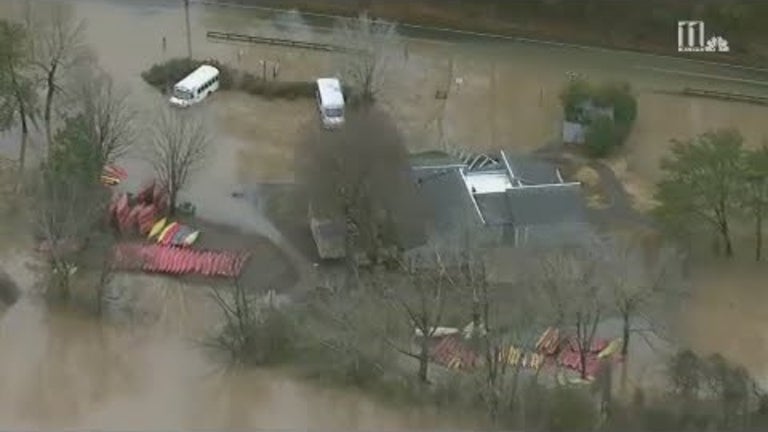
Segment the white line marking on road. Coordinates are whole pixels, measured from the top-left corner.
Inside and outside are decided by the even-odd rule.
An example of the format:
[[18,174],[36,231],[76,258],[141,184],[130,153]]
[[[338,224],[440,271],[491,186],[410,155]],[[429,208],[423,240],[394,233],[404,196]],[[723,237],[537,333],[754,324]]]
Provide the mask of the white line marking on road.
[[768,86],[768,81],[756,80],[741,78],[730,77],[719,75],[691,72],[680,70],[643,66],[635,66],[636,69],[645,70],[656,72],[676,75],[696,77],[701,78],[724,81],[738,82],[763,86]]
[[[480,32],[439,27],[434,27],[411,24],[397,23],[400,27],[479,37],[490,39],[505,40],[524,43],[554,46],[558,47],[612,53],[632,54],[649,58],[655,58],[680,61],[685,63],[715,66],[732,69],[760,72],[768,72],[767,68],[754,67],[711,61],[694,59],[678,56],[659,54],[655,54],[638,51],[585,45],[529,38],[490,33]],[[190,0],[194,3],[212,6],[241,8],[246,9],[258,9],[275,12],[286,12],[286,9],[274,8],[255,5],[247,5],[222,1],[200,0]],[[348,20],[352,18],[348,17],[320,13],[302,12],[301,15],[327,18]],[[411,39],[424,39],[416,37]]]

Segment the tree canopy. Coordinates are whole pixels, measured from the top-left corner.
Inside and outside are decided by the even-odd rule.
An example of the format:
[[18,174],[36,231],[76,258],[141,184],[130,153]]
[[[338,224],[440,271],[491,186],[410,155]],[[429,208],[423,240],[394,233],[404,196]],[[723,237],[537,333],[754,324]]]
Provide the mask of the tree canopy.
[[637,101],[628,83],[610,82],[595,85],[581,78],[576,78],[569,81],[560,94],[560,99],[564,112],[564,119],[569,122],[579,123],[586,128],[585,142],[588,155],[592,157],[605,157],[616,147],[620,146],[627,138],[637,116]]
[[399,247],[418,240],[423,234],[421,223],[422,216],[414,184],[411,178],[409,162],[401,134],[387,114],[371,107],[348,112],[345,127],[334,131],[326,131],[313,124],[297,151],[297,167],[299,179],[312,205],[313,213],[324,219],[340,220],[346,222],[348,246],[373,258],[388,249]]
[[686,141],[674,140],[670,156],[662,159],[661,166],[665,177],[658,185],[656,199],[659,203],[655,213],[673,232],[690,233],[698,227],[704,225],[715,231],[723,245],[727,256],[733,255],[731,236],[731,218],[737,206],[737,199],[740,194],[743,176],[742,135],[735,129],[722,129],[705,133]]

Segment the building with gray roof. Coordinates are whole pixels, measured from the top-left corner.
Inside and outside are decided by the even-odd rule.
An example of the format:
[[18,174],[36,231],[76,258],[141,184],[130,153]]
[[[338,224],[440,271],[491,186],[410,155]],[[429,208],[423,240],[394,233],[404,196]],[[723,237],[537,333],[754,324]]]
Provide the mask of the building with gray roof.
[[[415,238],[406,248],[414,255],[433,248],[461,250],[466,240],[502,246],[541,245],[547,246],[582,241],[590,232],[580,183],[564,181],[558,169],[549,162],[529,156],[509,156],[502,151],[497,155],[479,155],[461,154],[457,156],[431,154],[427,157],[417,156],[413,158],[411,175],[423,210],[425,236],[411,235]],[[341,224],[325,221],[322,225],[314,222],[312,227],[315,237],[327,232],[337,239],[343,238]],[[338,258],[344,254],[340,239],[335,247],[322,246],[321,256]],[[316,238],[319,245],[328,243]]]

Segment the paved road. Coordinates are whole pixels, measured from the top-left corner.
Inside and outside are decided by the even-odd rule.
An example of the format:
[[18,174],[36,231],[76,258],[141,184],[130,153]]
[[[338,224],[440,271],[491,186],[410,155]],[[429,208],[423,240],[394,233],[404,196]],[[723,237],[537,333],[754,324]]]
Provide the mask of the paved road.
[[[524,64],[534,71],[573,71],[582,73],[590,77],[627,80],[637,87],[664,88],[698,87],[768,96],[768,71],[752,69],[636,53],[550,43],[518,38],[499,38],[482,35],[411,26],[401,29],[409,44],[415,44],[436,55],[452,55],[457,54],[481,61],[496,60]],[[139,59],[146,57],[148,40],[140,33],[162,27],[179,38],[183,28],[183,13],[180,0],[76,0],[77,5],[92,5],[101,11],[91,14],[89,26],[102,27],[119,15],[121,20],[134,23],[137,42],[117,54],[103,47],[102,58],[119,80],[139,82],[138,73],[145,65]],[[199,0],[192,0],[193,36],[197,40],[208,30],[224,30],[246,33],[254,33],[265,27],[282,27],[297,37],[324,37],[333,23],[333,17],[313,15],[291,15],[288,19],[285,13],[273,10],[214,6]],[[596,166],[607,187],[617,216],[631,218],[629,202],[618,181],[606,167]],[[307,263],[300,263],[296,251],[286,251],[296,262],[306,269]],[[274,230],[261,227],[271,235],[275,235]],[[670,33],[670,43],[675,43],[675,35]],[[142,87],[137,85],[135,93],[141,93]],[[96,22],[103,18],[104,23]]]
[[[768,96],[768,69],[752,68],[707,62],[698,60],[552,42],[527,38],[500,36],[430,27],[401,25],[399,30],[410,44],[428,43],[448,54],[452,52],[472,53],[478,56],[519,61],[556,70],[579,72],[593,77],[627,80],[639,87],[699,87],[741,92]],[[285,11],[261,7],[226,4],[210,0],[191,0],[193,15],[199,18],[193,22],[194,31],[221,30],[254,33],[269,23],[288,31],[298,38],[307,37],[317,40],[325,37],[336,21],[336,17],[320,14],[292,14],[287,20]],[[180,0],[106,0],[112,4],[148,15],[159,10],[178,9],[181,19],[183,15]],[[676,44],[676,33],[670,30],[670,45]],[[77,0],[78,3],[100,1],[96,0]]]
[[[747,88],[758,87],[761,92],[768,92],[768,69],[743,67],[689,59],[561,43],[525,38],[494,35],[423,26],[401,25],[399,30],[410,42],[427,41],[462,51],[469,49],[480,55],[487,54],[503,57],[517,57],[527,62],[538,62],[545,59],[557,64],[568,66],[573,70],[625,79],[638,80],[644,83],[655,83],[672,80],[729,87]],[[244,6],[231,3],[227,6],[221,6],[221,2],[206,0],[192,0],[197,6],[210,10],[230,10],[264,20],[277,20],[284,12],[274,9]],[[301,14],[301,25],[310,26],[317,34],[323,34],[333,27],[337,17],[320,14]],[[670,45],[676,44],[676,33],[670,30]]]

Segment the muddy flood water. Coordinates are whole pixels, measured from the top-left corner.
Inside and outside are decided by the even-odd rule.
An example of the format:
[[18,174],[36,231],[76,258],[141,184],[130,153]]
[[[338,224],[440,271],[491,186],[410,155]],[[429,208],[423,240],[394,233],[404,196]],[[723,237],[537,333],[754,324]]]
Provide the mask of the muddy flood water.
[[24,292],[21,300],[9,309],[0,311],[0,428],[17,430],[72,428],[108,430],[234,429],[305,430],[403,430],[447,428],[471,428],[470,423],[428,412],[386,407],[357,392],[323,388],[299,381],[286,373],[274,370],[225,370],[199,344],[216,319],[203,288],[178,285],[171,281],[132,276],[128,282],[134,292],[146,291],[136,300],[149,319],[141,323],[104,324],[79,312],[47,308],[32,291],[33,278],[26,259],[17,252],[2,255],[5,268],[20,284]]
[[[0,249],[0,263],[22,286],[23,296],[12,308],[0,311],[0,429],[82,428],[112,430],[207,429],[357,430],[469,429],[475,426],[469,418],[386,406],[356,391],[322,388],[275,370],[225,371],[207,356],[199,342],[217,319],[203,288],[186,287],[165,279],[125,275],[120,282],[148,319],[132,324],[103,324],[81,313],[46,308],[35,291],[27,244],[15,248],[3,243]],[[412,41],[408,78],[397,83],[397,94],[385,105],[399,104],[393,116],[401,127],[411,150],[433,149],[442,143],[436,137],[445,133],[444,141],[479,151],[499,147],[514,151],[529,151],[557,137],[560,112],[556,94],[567,70],[585,71],[592,77],[616,76],[624,70],[641,94],[638,123],[622,158],[626,172],[639,176],[641,186],[658,176],[657,160],[667,150],[669,138],[689,136],[711,126],[739,126],[752,143],[761,142],[766,108],[687,99],[653,93],[658,87],[738,87],[735,83],[661,74],[631,65],[633,61],[614,54],[560,53],[554,48],[491,45],[484,47],[463,46],[448,64],[448,47],[438,42]],[[207,110],[214,134],[214,155],[187,192],[204,218],[254,231],[280,245],[280,234],[247,204],[230,200],[230,192],[250,183],[291,180],[294,143],[314,114],[312,101],[270,101],[222,91],[200,110]],[[163,98],[142,82],[139,74],[154,62],[186,54],[182,9],[174,2],[159,0],[72,1],[73,12],[87,21],[87,41],[102,66],[129,95],[142,123],[150,121]],[[727,350],[726,355],[764,376],[768,356],[768,315],[764,311],[768,273],[750,268],[724,268],[720,274],[699,276],[702,282],[681,317],[687,341],[700,351]],[[192,7],[194,57],[215,57],[254,72],[259,60],[279,58],[288,79],[301,79],[337,71],[332,60],[304,52],[277,53],[270,49],[212,43],[205,38],[206,28],[258,34],[265,26],[252,12],[198,5]],[[149,170],[137,155],[123,162],[131,174],[127,186],[134,188]],[[446,104],[435,100],[434,94],[457,78],[462,78]],[[19,12],[11,1],[1,0],[0,18]],[[1,135],[2,150],[14,155],[13,141]],[[438,135],[435,119],[441,115],[450,120]],[[274,35],[287,29],[279,21],[268,25]],[[296,17],[289,14],[283,20],[295,25]],[[731,279],[740,274],[747,280]]]
[[[147,430],[196,429],[219,430],[382,430],[471,429],[474,423],[458,416],[388,406],[356,391],[324,388],[277,370],[226,370],[201,347],[201,341],[219,319],[204,288],[184,286],[168,279],[122,275],[118,283],[144,319],[131,323],[101,323],[81,312],[48,308],[35,291],[30,244],[11,245],[4,242],[0,248],[0,263],[19,284],[24,295],[13,307],[0,310],[0,429],[52,429]],[[187,193],[197,199],[198,214],[212,221],[234,225],[280,242],[279,234],[246,203],[232,200],[229,194],[246,182],[274,180],[292,166],[292,152],[274,146],[294,137],[313,110],[312,103],[270,103],[223,92],[212,105],[213,155]],[[142,124],[151,119],[163,99],[141,81],[140,72],[163,57],[184,55],[183,30],[179,8],[155,7],[151,1],[72,2],[74,12],[87,21],[87,41],[99,59],[100,66],[110,73],[119,87],[126,90]],[[197,55],[234,58],[235,48],[205,42],[202,27],[206,21],[225,23],[237,20],[237,13],[206,14],[196,6],[192,14]],[[148,167],[137,154],[122,162],[132,175],[125,184],[132,189],[148,174]],[[0,3],[0,18],[18,13],[17,5],[4,1]],[[15,154],[13,134],[2,136],[3,152]],[[161,37],[168,37],[167,53],[161,52]],[[43,0],[32,5],[45,6]]]

